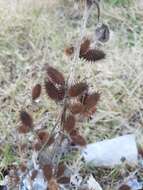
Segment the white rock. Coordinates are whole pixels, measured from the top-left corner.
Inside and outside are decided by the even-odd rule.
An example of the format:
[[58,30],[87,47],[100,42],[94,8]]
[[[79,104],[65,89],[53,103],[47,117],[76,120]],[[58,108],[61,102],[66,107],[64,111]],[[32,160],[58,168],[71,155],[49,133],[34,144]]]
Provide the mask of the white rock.
[[88,180],[87,182],[88,186],[89,189],[96,190],[102,190],[102,189],[100,185],[95,179],[92,175],[91,175]]
[[118,137],[110,140],[106,140],[99,142],[87,145],[86,148],[83,149],[82,155],[87,163],[90,163],[94,165],[94,166],[103,167],[113,167],[122,163],[121,159],[124,158],[125,158],[127,163],[130,165],[137,165],[138,161],[138,155],[137,146],[135,138],[135,135],[126,135],[124,136]]

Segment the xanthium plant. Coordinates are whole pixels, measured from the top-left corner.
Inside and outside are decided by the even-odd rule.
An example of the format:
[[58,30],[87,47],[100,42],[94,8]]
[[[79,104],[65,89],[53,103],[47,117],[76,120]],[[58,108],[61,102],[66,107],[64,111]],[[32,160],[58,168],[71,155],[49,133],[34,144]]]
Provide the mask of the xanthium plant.
[[[76,146],[78,150],[78,148],[86,146],[87,143],[85,137],[81,134],[79,124],[82,120],[90,118],[97,110],[97,105],[100,99],[100,93],[95,91],[93,92],[90,91],[90,85],[85,81],[76,81],[73,85],[69,85],[69,77],[67,78],[56,68],[47,64],[45,67],[45,73],[44,86],[39,83],[35,85],[31,91],[32,101],[34,104],[44,90],[48,97],[48,98],[55,102],[60,108],[60,113],[59,117],[57,121],[52,127],[50,132],[47,128],[37,129],[35,125],[34,120],[31,114],[24,110],[20,112],[20,124],[18,128],[18,133],[24,137],[29,134],[33,134],[34,138],[30,145],[31,152],[30,156],[33,162],[32,169],[29,169],[28,163],[29,157],[27,158],[26,150],[28,149],[29,144],[19,142],[18,147],[19,153],[20,151],[21,162],[18,167],[14,168],[13,173],[10,177],[12,182],[16,184],[20,184],[20,189],[22,189],[23,181],[23,176],[28,176],[29,185],[32,185],[37,180],[39,175],[43,174],[44,183],[47,187],[48,190],[59,190],[60,184],[66,184],[70,185],[70,175],[66,171],[67,168],[65,163],[62,161],[63,153],[67,152],[73,149],[69,147]],[[88,62],[94,62],[101,59],[105,58],[105,53],[101,50],[91,47],[91,40],[86,37],[82,37],[84,38],[80,41],[78,58],[83,59]],[[98,9],[98,17],[100,16],[99,1],[93,0],[84,0],[85,4],[85,9],[90,9],[91,6],[95,4]],[[65,49],[64,53],[69,57],[77,53],[78,47],[72,46]],[[102,35],[100,33],[100,40],[107,37],[102,29]],[[107,33],[107,29],[105,26],[104,28]],[[100,27],[98,31],[102,28]],[[22,155],[26,154],[26,156]]]
[[[56,102],[62,109],[60,116],[60,120],[58,124],[57,123],[59,130],[53,130],[52,134],[45,129],[34,130],[34,123],[31,115],[26,111],[20,111],[20,118],[21,124],[18,128],[19,133],[24,135],[27,133],[34,132],[35,136],[35,141],[33,147],[33,151],[36,151],[39,155],[43,147],[43,146],[48,149],[48,147],[62,146],[62,143],[68,138],[68,146],[74,145],[83,147],[87,145],[85,138],[80,133],[80,128],[77,124],[81,117],[85,118],[89,118],[93,114],[96,112],[96,108],[98,103],[100,99],[100,93],[96,92],[90,93],[89,89],[89,85],[85,82],[81,82],[79,81],[70,87],[66,84],[66,80],[63,74],[55,68],[47,65],[46,68],[46,75],[44,84],[44,88],[39,84],[33,87],[32,92],[32,100],[34,101],[39,98],[40,94],[41,94],[41,90],[45,89],[47,95],[51,100]],[[45,181],[48,181],[48,186],[49,190],[59,189],[59,184],[70,184],[70,176],[65,175],[65,166],[63,162],[56,163],[52,160],[53,158],[51,157],[49,162],[45,164],[40,164],[40,168],[42,169]],[[19,168],[22,173],[26,173],[28,169],[26,163],[22,163]],[[38,170],[33,169],[30,177],[32,182],[38,174]]]

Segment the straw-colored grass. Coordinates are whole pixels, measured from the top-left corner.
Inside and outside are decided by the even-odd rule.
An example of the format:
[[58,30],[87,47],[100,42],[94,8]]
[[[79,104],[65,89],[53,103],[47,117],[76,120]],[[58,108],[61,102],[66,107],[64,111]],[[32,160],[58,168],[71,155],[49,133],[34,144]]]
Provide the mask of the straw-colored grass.
[[[72,2],[67,3],[45,0],[41,1],[27,0],[15,0],[11,1],[7,0],[0,0],[0,92],[0,143],[14,145],[17,140],[16,128],[19,126],[19,111],[24,108],[31,112],[35,119],[35,123],[39,123],[44,118],[53,117],[57,115],[57,109],[54,103],[50,101],[44,93],[40,100],[39,104],[33,107],[31,100],[31,88],[38,82],[43,82],[44,76],[44,64],[48,63],[58,68],[68,76],[70,66],[70,62],[64,57],[63,53],[64,47],[70,44],[77,35],[79,31],[80,21],[74,17],[78,14],[71,5]],[[94,88],[102,93],[101,100],[96,113],[94,117],[83,125],[83,131],[89,142],[93,142],[99,140],[111,138],[122,134],[133,133],[138,134],[141,130],[143,119],[143,31],[143,13],[141,1],[131,2],[129,7],[114,6],[102,2],[101,11],[102,20],[110,26],[111,34],[110,41],[101,48],[107,53],[106,59],[92,64],[82,61],[77,65],[76,74],[83,78],[87,77],[88,81],[92,82]],[[94,34],[96,22],[96,14],[92,13],[87,29],[87,33]],[[118,173],[115,172],[118,168],[108,172],[110,184],[106,189],[112,189]],[[18,161],[16,154],[13,160],[8,159],[8,163],[2,162],[2,164],[9,164],[9,161]],[[50,110],[48,117],[44,111]],[[8,151],[10,158],[14,156]],[[2,160],[6,160],[4,157]]]

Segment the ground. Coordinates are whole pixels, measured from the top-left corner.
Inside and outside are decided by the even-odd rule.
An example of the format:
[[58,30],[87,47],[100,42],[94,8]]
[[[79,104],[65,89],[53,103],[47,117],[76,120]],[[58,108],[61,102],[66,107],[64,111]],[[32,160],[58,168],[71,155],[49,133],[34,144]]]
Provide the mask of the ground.
[[[0,116],[0,143],[4,153],[1,157],[1,161],[0,168],[19,161],[19,155],[10,151],[11,147],[14,147],[18,137],[16,130],[19,124],[19,112],[22,108],[30,111],[35,119],[35,123],[46,122],[44,118],[56,116],[57,112],[55,104],[48,99],[44,92],[42,97],[39,101],[38,105],[32,105],[31,100],[31,89],[37,83],[44,81],[44,67],[45,63],[49,63],[65,73],[65,76],[68,76],[70,69],[70,62],[64,55],[64,48],[72,43],[76,38],[79,33],[81,14],[74,9],[72,0],[68,2],[61,0],[57,3],[56,1],[49,2],[45,0],[39,2],[30,0],[12,1],[8,1],[0,0],[0,19],[1,23],[0,28],[0,103],[1,107]],[[139,142],[141,140],[143,117],[143,54],[142,48],[143,44],[143,6],[142,1],[129,2],[125,1],[111,1],[101,1],[101,20],[109,25],[111,34],[110,40],[102,48],[106,54],[106,59],[91,64],[82,60],[76,67],[76,75],[81,77],[82,79],[86,77],[96,90],[101,92],[101,99],[97,109],[97,113],[83,125],[83,131],[89,143],[94,141],[106,139],[129,133],[135,133]],[[119,181],[123,169],[122,167],[108,170],[100,169],[96,170],[95,175],[98,180],[102,183],[105,189],[113,189]],[[96,12],[96,8],[90,16],[87,28],[87,34],[93,34],[97,23]]]

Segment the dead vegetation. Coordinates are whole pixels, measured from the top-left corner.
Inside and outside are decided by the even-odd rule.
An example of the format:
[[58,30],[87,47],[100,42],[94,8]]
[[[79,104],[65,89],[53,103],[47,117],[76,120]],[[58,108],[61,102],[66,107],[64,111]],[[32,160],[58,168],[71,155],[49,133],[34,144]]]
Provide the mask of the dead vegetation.
[[[71,55],[74,51],[74,47],[65,51],[65,47],[74,45],[79,33],[80,22],[82,14],[82,7],[78,13],[76,7],[71,6],[73,2],[65,3],[62,2],[51,5],[48,1],[43,3],[38,1],[30,2],[22,1],[18,3],[12,4],[1,1],[1,8],[0,45],[0,102],[1,106],[0,119],[0,128],[1,136],[0,140],[1,146],[1,163],[2,173],[3,169],[12,164],[18,165],[22,161],[25,166],[26,155],[31,154],[30,145],[36,135],[37,140],[32,146],[39,151],[43,142],[48,142],[48,146],[54,142],[54,137],[47,132],[47,128],[51,131],[53,124],[56,125],[61,110],[57,111],[57,106],[55,102],[61,103],[68,94],[71,98],[81,96],[75,100],[71,100],[67,104],[68,111],[71,115],[62,117],[65,121],[63,127],[70,139],[80,145],[86,145],[85,139],[74,131],[70,131],[75,125],[75,118],[72,116],[81,113],[89,118],[80,129],[80,133],[86,138],[89,143],[95,141],[133,132],[137,133],[141,133],[143,118],[142,114],[143,106],[142,70],[143,66],[142,59],[143,59],[142,46],[143,39],[142,28],[142,13],[141,6],[138,6],[138,2],[134,3],[129,7],[113,7],[106,3],[102,2],[101,7],[102,12],[101,17],[110,27],[111,35],[110,41],[101,47],[102,51],[106,53],[106,58],[95,63],[90,63],[85,60],[91,59],[91,55],[87,56],[88,46],[86,47],[87,51],[80,51],[80,57],[79,64],[75,66],[76,73],[75,76],[80,81],[65,92],[65,85],[71,65],[71,59],[64,56],[64,51]],[[70,170],[82,171],[86,173],[90,172],[95,176],[105,189],[116,189],[117,185],[124,175],[122,173],[129,169],[122,167],[109,170],[99,169],[94,172],[82,165],[79,154],[75,154],[62,158],[68,162]],[[94,36],[97,12],[93,11],[89,19],[86,32],[87,36]],[[62,180],[67,182],[70,178],[53,178],[53,174],[49,177],[46,172],[49,165],[44,166],[45,177],[50,180],[51,186],[57,186],[57,181]],[[96,105],[95,100],[100,95],[93,93],[90,95],[86,94],[88,88],[88,84],[92,84],[91,89],[101,92],[101,101],[99,102],[97,111],[93,104]],[[33,130],[33,121],[38,131],[29,134],[24,138],[16,133],[17,127],[21,126],[19,131],[27,133],[29,130]],[[51,66],[47,71],[47,77],[43,83],[42,80],[45,75],[45,62]],[[21,145],[16,153],[15,144],[21,140]],[[24,145],[29,148],[29,153],[20,154],[23,152]],[[21,110],[21,122],[25,125],[20,126],[19,116]],[[87,107],[94,108],[91,112],[87,112]],[[34,169],[31,178],[33,179],[36,174]],[[139,167],[139,174],[142,178],[142,172]],[[58,176],[58,169],[54,175]],[[55,100],[51,102],[50,97]],[[56,71],[56,79],[54,75]],[[47,93],[50,98],[45,94]]]

